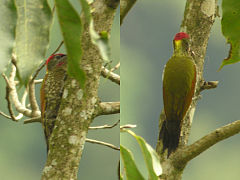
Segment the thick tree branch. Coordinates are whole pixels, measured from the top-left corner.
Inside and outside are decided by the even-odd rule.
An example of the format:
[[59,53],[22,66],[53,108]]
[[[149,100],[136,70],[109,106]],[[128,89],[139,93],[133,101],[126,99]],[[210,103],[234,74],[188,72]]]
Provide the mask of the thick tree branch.
[[120,113],[120,102],[101,102],[100,104],[99,102],[99,107],[97,112],[96,115],[97,116],[104,115],[115,114]]
[[125,17],[129,11],[133,6],[136,2],[136,0],[121,0],[120,5],[120,25],[122,24]]
[[216,88],[217,87],[219,82],[217,81],[207,81],[209,82],[204,81],[203,85],[200,87],[200,91],[211,89]]
[[112,72],[106,68],[104,67],[102,67],[101,74],[102,76],[109,79],[113,82],[118,83],[116,84],[120,85],[120,76],[119,75]]
[[240,120],[238,120],[222,127],[217,129],[209,134],[203,137],[192,144],[183,148],[179,149],[174,155],[173,160],[172,162],[176,165],[174,166],[179,166],[182,164],[186,163],[200,154],[212,146],[219,142],[236,134],[240,132]]

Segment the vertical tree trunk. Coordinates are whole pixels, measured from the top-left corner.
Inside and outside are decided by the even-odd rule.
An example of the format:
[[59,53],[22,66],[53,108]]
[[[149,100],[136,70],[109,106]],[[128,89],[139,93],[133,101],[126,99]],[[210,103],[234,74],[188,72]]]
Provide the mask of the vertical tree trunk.
[[[50,147],[46,164],[43,172],[42,179],[60,179],[73,180],[77,179],[77,175],[79,164],[84,146],[88,128],[93,119],[98,108],[98,91],[102,60],[98,50],[96,46],[92,44],[88,30],[85,25],[85,30],[82,37],[82,43],[83,55],[81,65],[86,74],[86,79],[85,90],[81,89],[81,88],[76,80],[69,77],[66,81],[65,88],[61,105],[54,130],[50,139]],[[105,31],[110,32],[117,6],[118,6],[119,2],[118,0],[96,0],[91,4],[91,8],[94,10],[92,14],[94,20],[95,28],[97,32]]]

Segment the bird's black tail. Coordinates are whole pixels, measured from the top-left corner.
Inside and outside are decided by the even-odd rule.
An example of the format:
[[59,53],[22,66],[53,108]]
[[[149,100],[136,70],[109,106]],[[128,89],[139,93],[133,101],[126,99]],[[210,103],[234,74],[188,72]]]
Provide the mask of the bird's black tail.
[[168,158],[170,154],[175,151],[178,146],[179,142],[180,134],[180,123],[175,121],[170,121],[170,123],[165,121],[163,123],[162,127],[160,131],[159,138],[159,140],[162,140],[163,148],[163,153],[167,148],[168,150]]

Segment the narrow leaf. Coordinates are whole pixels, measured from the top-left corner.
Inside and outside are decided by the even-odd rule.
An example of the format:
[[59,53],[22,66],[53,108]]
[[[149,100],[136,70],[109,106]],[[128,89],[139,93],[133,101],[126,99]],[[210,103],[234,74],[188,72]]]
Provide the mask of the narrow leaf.
[[137,167],[134,160],[131,152],[123,146],[121,144],[120,149],[120,153],[123,160],[124,166],[126,172],[126,176],[128,180],[144,180],[143,176],[141,174],[137,168]]
[[15,36],[15,31],[17,20],[17,15],[16,8],[14,2],[14,0],[1,0],[0,3],[0,18],[1,16],[0,25],[0,69],[0,73],[4,72],[8,63],[9,63],[11,59]]
[[52,22],[52,17],[51,10],[46,0],[16,0],[18,18],[16,32],[16,45],[15,50],[18,69],[18,75],[21,81],[25,84],[28,82],[30,76],[39,66],[42,61],[45,57],[45,54],[49,44],[49,34],[50,26]]
[[150,179],[153,180],[158,180],[158,175],[159,177],[162,173],[162,169],[160,164],[160,160],[156,152],[155,151],[142,137],[138,136],[133,132],[129,130],[125,130],[134,137],[136,137],[135,138],[139,144],[143,154],[147,167]]
[[81,37],[82,35],[82,25],[81,20],[78,14],[69,2],[68,0],[55,0],[55,3],[59,22],[64,40],[64,43],[67,51],[68,59],[68,73],[73,77],[78,80],[82,88],[84,87],[85,79],[86,79],[84,71],[80,68],[80,64],[82,57]]
[[80,0],[80,3],[84,14],[85,20],[88,24],[89,25],[92,18],[91,14],[90,9],[89,3],[85,0]]
[[223,15],[221,23],[222,25],[222,32],[225,37],[227,41],[230,45],[230,49],[228,57],[225,59],[223,61],[219,69],[219,70],[224,66],[228,64],[232,64],[240,61],[240,14],[240,1],[238,0],[223,0],[222,3],[222,9]]

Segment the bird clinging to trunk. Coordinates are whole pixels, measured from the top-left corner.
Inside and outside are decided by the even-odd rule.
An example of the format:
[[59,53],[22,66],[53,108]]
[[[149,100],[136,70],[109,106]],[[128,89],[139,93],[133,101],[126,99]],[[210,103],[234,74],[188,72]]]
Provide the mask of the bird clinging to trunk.
[[67,75],[67,56],[63,54],[54,54],[47,59],[46,64],[47,68],[46,69],[46,74],[43,80],[40,93],[41,107],[41,117],[46,141],[47,145],[47,152],[49,148],[49,139],[52,133],[58,113],[59,108],[61,103],[62,96],[64,88],[64,83],[66,79]]
[[174,47],[174,51],[172,57],[170,58],[165,66],[163,74],[163,93],[164,111],[167,119],[163,123],[160,133],[159,139],[162,140],[163,146],[163,151],[168,150],[168,156],[175,151],[179,144],[182,123],[188,109],[191,104],[193,95],[195,91],[196,77],[196,67],[193,59],[190,52],[189,43],[190,38],[188,34],[183,32],[180,32],[175,35],[173,42]]

